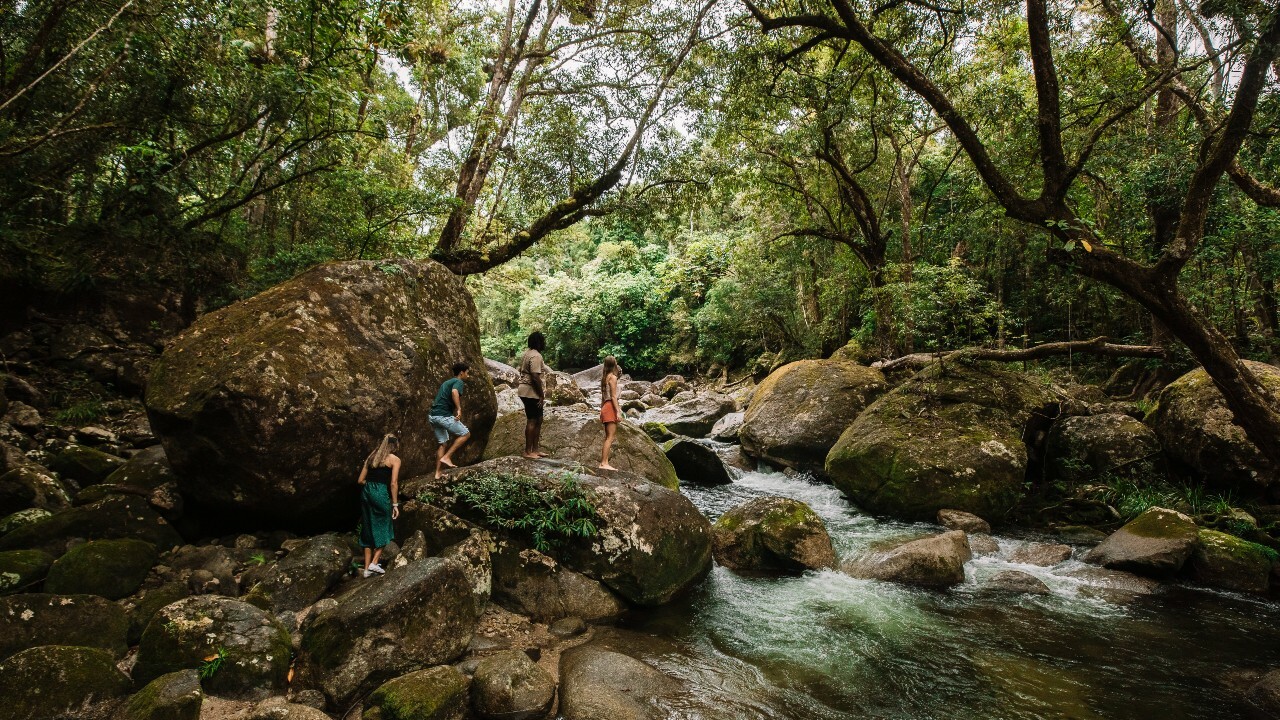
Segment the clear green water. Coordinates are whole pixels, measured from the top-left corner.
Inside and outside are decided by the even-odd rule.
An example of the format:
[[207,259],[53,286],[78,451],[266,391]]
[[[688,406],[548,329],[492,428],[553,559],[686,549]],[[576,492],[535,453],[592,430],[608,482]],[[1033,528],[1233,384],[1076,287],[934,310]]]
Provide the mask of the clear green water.
[[[911,719],[1152,718],[1170,720],[1249,717],[1239,686],[1249,671],[1280,666],[1280,607],[1262,599],[1177,586],[1123,605],[1088,596],[1088,585],[1063,573],[1082,566],[1074,560],[1052,569],[1013,565],[1000,558],[1025,540],[1000,538],[1001,555],[971,561],[965,584],[945,593],[918,590],[826,572],[781,578],[742,577],[717,566],[695,594],[630,620],[626,635],[629,651],[685,681],[690,689],[676,715],[681,718]],[[807,502],[823,517],[842,558],[890,538],[938,528],[878,522],[849,505],[833,487],[769,473],[747,473],[732,486],[682,488],[709,518],[758,495],[785,495]],[[1050,596],[990,595],[980,591],[982,578],[1007,568],[1036,574],[1054,591]]]

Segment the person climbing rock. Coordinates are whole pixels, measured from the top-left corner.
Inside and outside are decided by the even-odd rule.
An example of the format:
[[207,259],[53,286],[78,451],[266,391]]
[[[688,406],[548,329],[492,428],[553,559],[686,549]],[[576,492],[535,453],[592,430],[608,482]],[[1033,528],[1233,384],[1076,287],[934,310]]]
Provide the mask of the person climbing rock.
[[379,562],[383,549],[394,537],[393,520],[399,517],[398,488],[398,477],[402,461],[394,454],[398,449],[398,438],[391,434],[385,434],[377,447],[365,460],[357,482],[361,485],[361,514],[360,541],[364,556],[363,577],[386,573]]
[[462,410],[461,399],[464,388],[464,382],[469,376],[469,365],[463,362],[453,364],[452,371],[454,376],[441,384],[429,413],[429,420],[438,443],[437,460],[435,478],[440,478],[444,469],[457,467],[452,460],[452,454],[468,440],[470,431],[461,421]]
[[540,449],[540,436],[545,404],[545,386],[542,378],[546,367],[541,353],[545,348],[545,337],[541,332],[535,331],[527,339],[527,350],[522,354],[519,365],[520,380],[517,392],[524,406],[526,417],[525,442],[524,458],[539,458],[547,456]]

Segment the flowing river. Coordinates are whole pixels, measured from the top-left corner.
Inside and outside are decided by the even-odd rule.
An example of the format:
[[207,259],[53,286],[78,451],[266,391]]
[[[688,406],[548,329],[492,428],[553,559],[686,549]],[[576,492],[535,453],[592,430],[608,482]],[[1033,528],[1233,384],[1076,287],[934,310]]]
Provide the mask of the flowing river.
[[[798,577],[744,577],[717,566],[699,590],[683,600],[633,618],[623,632],[630,652],[684,681],[691,690],[677,713],[681,718],[802,719],[890,718],[915,719],[1104,719],[1157,718],[1168,720],[1249,717],[1240,686],[1250,671],[1280,666],[1280,605],[1256,598],[1175,585],[1137,599],[1101,598],[1089,582],[1066,575],[1084,565],[1073,559],[1053,569],[1011,564],[1003,558],[1027,538],[998,537],[1001,553],[970,561],[965,584],[943,593],[851,578],[838,572],[808,572]],[[938,531],[938,527],[876,521],[848,503],[833,486],[753,471],[720,488],[686,485],[681,489],[712,521],[729,508],[761,495],[783,495],[808,503],[825,521],[840,558],[847,558],[894,537]],[[1035,574],[1053,590],[1051,596],[993,594],[981,591],[982,578],[1008,568]]]

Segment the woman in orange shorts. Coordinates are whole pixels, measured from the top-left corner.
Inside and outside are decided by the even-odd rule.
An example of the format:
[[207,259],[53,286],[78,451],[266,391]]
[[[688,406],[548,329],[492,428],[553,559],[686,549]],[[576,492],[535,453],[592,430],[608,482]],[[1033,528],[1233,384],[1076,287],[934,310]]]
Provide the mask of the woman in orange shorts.
[[619,368],[615,356],[608,356],[604,359],[601,383],[601,406],[600,417],[605,429],[605,438],[602,450],[602,458],[599,469],[616,470],[609,462],[610,449],[615,437],[618,423],[621,416],[621,409],[617,398],[618,394],[617,387]]

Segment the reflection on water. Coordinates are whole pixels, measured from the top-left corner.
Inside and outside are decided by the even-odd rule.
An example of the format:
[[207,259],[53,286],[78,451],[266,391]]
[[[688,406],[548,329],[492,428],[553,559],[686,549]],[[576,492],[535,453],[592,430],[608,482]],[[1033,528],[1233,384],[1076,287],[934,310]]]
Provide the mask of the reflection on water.
[[[1246,717],[1240,693],[1225,684],[1232,671],[1280,665],[1280,606],[1253,598],[1176,586],[1124,606],[1110,603],[1088,594],[1088,581],[1064,574],[1082,566],[1074,560],[1052,569],[1012,564],[1003,559],[1024,540],[1000,538],[1001,553],[969,562],[966,583],[944,594],[824,572],[779,578],[741,577],[718,566],[691,597],[631,619],[628,628],[653,641],[632,640],[630,650],[691,686],[676,715],[683,718],[901,718],[920,719],[1159,718],[1163,720]],[[754,496],[783,495],[806,502],[824,519],[841,558],[856,554],[887,539],[938,531],[930,525],[878,522],[850,506],[834,487],[772,473],[746,473],[731,486],[681,488],[711,519]],[[982,593],[982,579],[1007,568],[1031,573],[1051,587],[1051,596],[1015,596]]]

